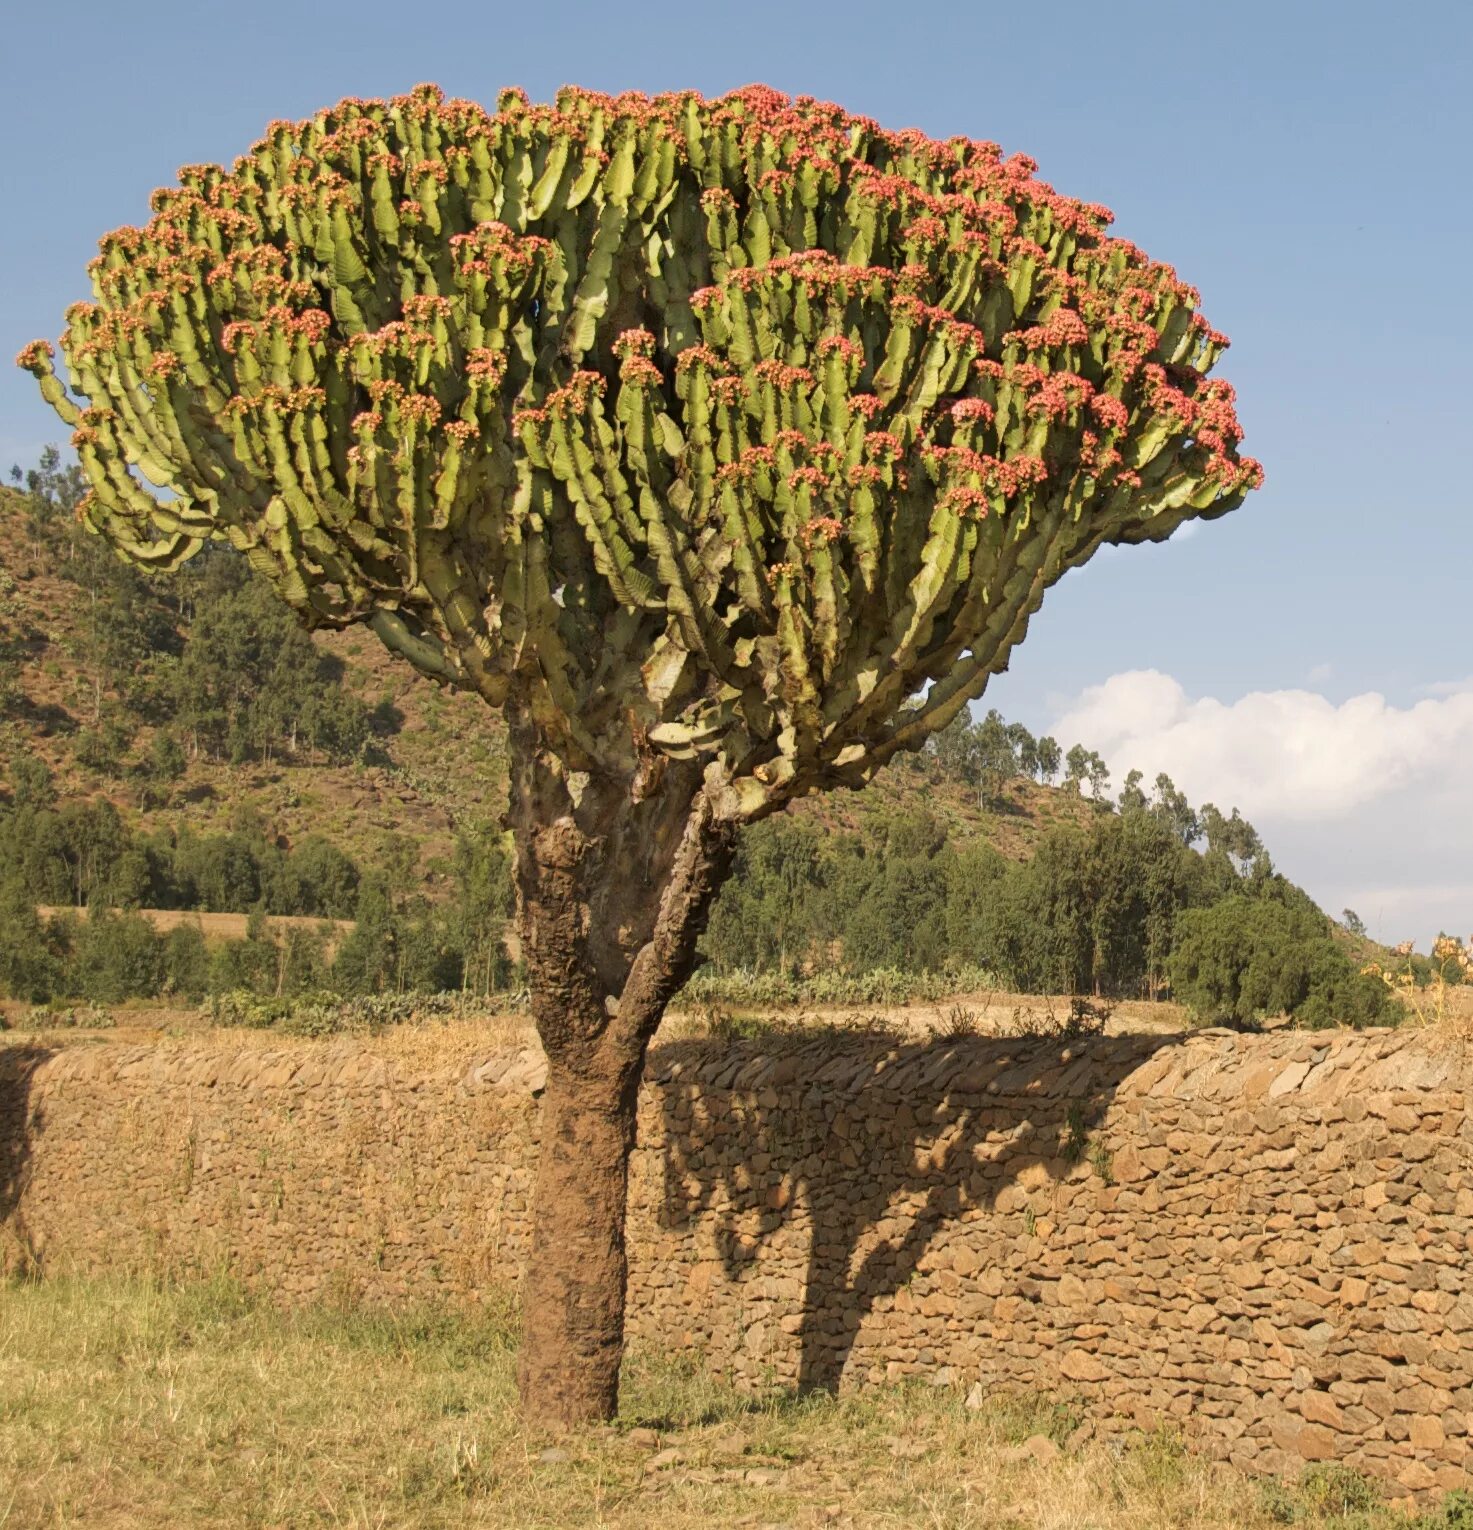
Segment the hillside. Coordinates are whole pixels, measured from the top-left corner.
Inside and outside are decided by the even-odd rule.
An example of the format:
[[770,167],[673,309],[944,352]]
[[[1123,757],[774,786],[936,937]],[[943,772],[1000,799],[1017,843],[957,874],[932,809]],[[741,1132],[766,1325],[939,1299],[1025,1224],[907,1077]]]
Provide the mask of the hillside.
[[316,634],[311,641],[342,664],[342,686],[391,721],[375,738],[366,764],[290,758],[233,762],[203,755],[188,759],[164,802],[149,799],[132,767],[146,758],[160,723],[137,718],[123,760],[102,769],[83,763],[77,746],[100,713],[119,701],[117,685],[99,684],[88,618],[94,602],[77,559],[52,558],[26,534],[26,497],[6,488],[0,491],[0,596],[19,641],[19,663],[5,711],[0,753],[6,761],[20,748],[29,749],[53,771],[58,797],[68,802],[108,798],[127,820],[161,831],[219,832],[251,816],[272,836],[291,845],[311,832],[327,837],[356,859],[371,861],[388,836],[408,836],[420,849],[421,867],[432,877],[451,849],[455,823],[500,815],[505,793],[503,734],[499,719],[476,699],[437,688],[394,659],[370,635],[358,632]]
[[[97,600],[88,583],[93,561],[40,542],[29,530],[29,498],[0,487],[0,592],[19,657],[0,735],[0,762],[27,748],[51,768],[61,800],[86,801],[104,796],[130,821],[154,831],[212,833],[250,819],[286,846],[311,833],[325,836],[359,862],[371,863],[387,841],[405,836],[419,849],[419,867],[432,888],[441,884],[457,823],[499,818],[506,791],[504,733],[499,716],[476,698],[435,687],[363,631],[313,634],[313,644],[342,664],[342,686],[383,717],[365,763],[283,758],[231,762],[201,754],[188,760],[163,801],[144,787],[135,769],[148,755],[160,722],[133,717],[123,757],[101,768],[83,762],[78,747],[98,719],[120,703],[119,687],[97,673],[98,642],[89,622]],[[1060,823],[1088,823],[1100,809],[1078,795],[1017,776],[984,808],[975,789],[945,778],[932,760],[908,758],[891,765],[863,792],[841,792],[799,803],[793,811],[832,830],[858,831],[870,816],[922,809],[943,820],[959,841],[982,837],[1012,862],[1027,860],[1041,835]],[[174,630],[183,641],[189,629],[182,622]]]
[[[51,456],[31,478],[28,494],[0,490],[0,985],[13,997],[83,996],[98,1001],[247,990],[274,999],[321,990],[363,995],[466,988],[484,994],[516,981],[510,855],[499,825],[507,786],[502,720],[476,698],[435,688],[360,631],[309,635],[235,553],[209,549],[167,579],[139,574],[74,524],[79,482]],[[1079,742],[1042,739],[992,713],[957,719],[919,754],[897,758],[865,790],[816,796],[746,834],[701,946],[719,983],[750,997],[767,984],[823,1004],[843,985],[881,974],[876,993],[931,975],[961,986],[1153,1001],[1172,994],[1204,1019],[1244,1023],[1286,1012],[1307,1024],[1376,1023],[1389,1013],[1385,984],[1360,968],[1384,954],[1332,925],[1309,897],[1278,874],[1252,825],[1133,771],[1112,801],[1105,762]],[[206,943],[200,923],[103,917],[108,907],[293,918],[271,930],[253,916],[236,934]],[[36,909],[84,905],[87,919],[41,918]]]

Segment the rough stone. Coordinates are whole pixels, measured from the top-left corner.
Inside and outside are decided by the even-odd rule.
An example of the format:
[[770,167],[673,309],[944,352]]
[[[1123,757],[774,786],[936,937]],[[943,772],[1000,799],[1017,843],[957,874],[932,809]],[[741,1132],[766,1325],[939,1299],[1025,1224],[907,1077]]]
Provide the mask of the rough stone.
[[[964,1038],[945,1047],[824,1038],[758,1045],[677,1042],[652,1054],[630,1175],[628,1336],[646,1350],[696,1350],[741,1387],[968,1380],[968,1407],[1016,1389],[1078,1396],[1100,1434],[1176,1421],[1205,1453],[1254,1471],[1299,1470],[1305,1460],[1339,1460],[1414,1493],[1470,1484],[1464,1461],[1473,1395],[1473,1304],[1463,1272],[1473,1247],[1473,1190],[1467,1162],[1467,1066],[1403,1034],[1367,1032],[1313,1040],[1287,1032],[1259,1036],[1097,1037],[1059,1049],[1023,1039]],[[534,1050],[466,1050],[430,1064],[349,1041],[224,1050],[217,1036],[205,1048],[65,1047],[35,1066],[0,1048],[0,1129],[17,1193],[0,1241],[5,1263],[85,1270],[226,1268],[286,1301],[306,1303],[345,1286],[374,1301],[475,1300],[515,1283],[527,1248],[540,1123],[541,1058]],[[1059,1156],[1080,1112],[1114,1168],[1107,1186],[1093,1162]],[[629,1433],[657,1472],[675,1464],[653,1430]],[[733,1452],[731,1471],[776,1469]]]

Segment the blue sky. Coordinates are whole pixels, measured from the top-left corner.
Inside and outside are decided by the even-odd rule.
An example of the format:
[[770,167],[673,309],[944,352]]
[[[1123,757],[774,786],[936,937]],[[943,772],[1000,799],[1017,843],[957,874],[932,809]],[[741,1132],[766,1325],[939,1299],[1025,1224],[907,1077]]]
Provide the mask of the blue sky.
[[[1349,901],[1385,936],[1473,929],[1473,811],[1464,788],[1473,751],[1473,606],[1468,597],[1471,417],[1473,8],[1434,0],[1196,3],[886,4],[751,0],[739,7],[643,3],[401,4],[78,0],[64,7],[12,7],[0,118],[9,155],[0,233],[0,358],[37,335],[55,336],[100,232],[147,216],[147,194],[185,162],[234,157],[275,117],[303,115],[345,94],[386,95],[427,79],[489,103],[509,83],[544,99],[565,81],[608,90],[694,87],[709,94],[754,81],[829,98],[891,126],[990,138],[1032,155],[1059,189],[1115,208],[1118,229],[1202,289],[1206,315],[1235,342],[1220,370],[1238,386],[1247,449],[1266,463],[1268,484],[1242,511],[1162,547],[1113,552],[1063,581],[987,701],[1040,729],[1084,727],[1116,768],[1170,769],[1193,796],[1236,801],[1264,830],[1282,865],[1330,908]],[[28,463],[60,430],[21,372],[0,366],[0,468]]]

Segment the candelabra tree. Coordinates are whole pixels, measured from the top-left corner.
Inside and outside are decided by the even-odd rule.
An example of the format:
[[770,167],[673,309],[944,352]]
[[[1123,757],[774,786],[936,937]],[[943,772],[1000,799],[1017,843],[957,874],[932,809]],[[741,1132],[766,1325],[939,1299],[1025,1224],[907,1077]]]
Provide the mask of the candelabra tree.
[[954,718],[1005,663],[1049,585],[1104,544],[1161,539],[1189,517],[1222,515],[1261,477],[1239,443],[1231,387],[1206,376],[1225,346],[1174,272],[1108,232],[1109,212],[1060,195],[991,143],[890,132],[833,106],[753,87],[710,102],[690,93],[609,98],[570,88],[545,107],[509,91],[492,112],[424,86],[391,101],[348,100],[303,122],[277,122],[234,166],[191,165],[154,197],[152,221],[106,234],[90,268],[94,299],[68,309],[59,377],[50,345],[36,341],[19,358],[67,424],[91,489],[78,513],[127,560],[170,570],[212,538],[238,547],[311,627],[370,626],[387,646],[433,680],[474,691],[507,716],[522,944],[548,1067],[520,1370],[524,1402],[540,1419],[607,1417],[616,1404],[625,1293],[624,1211],[638,1079],[661,1012],[686,977],[738,828],[814,791],[856,784]]

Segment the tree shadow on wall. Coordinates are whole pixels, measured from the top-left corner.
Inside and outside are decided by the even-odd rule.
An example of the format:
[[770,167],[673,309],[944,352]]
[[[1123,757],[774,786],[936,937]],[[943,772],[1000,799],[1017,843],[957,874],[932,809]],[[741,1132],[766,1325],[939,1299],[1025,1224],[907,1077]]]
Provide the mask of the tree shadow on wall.
[[[1121,1084],[1178,1036],[936,1039],[904,1043],[883,1035],[837,1040],[831,1035],[815,1040],[781,1037],[713,1052],[710,1043],[681,1042],[662,1047],[651,1058],[650,1076],[659,1089],[665,1130],[662,1224],[676,1230],[714,1216],[714,1241],[727,1279],[738,1279],[795,1219],[807,1222],[806,1272],[797,1309],[797,1363],[777,1366],[801,1393],[837,1389],[866,1315],[908,1285],[941,1230],[970,1211],[994,1212],[1025,1249],[1034,1192],[1069,1177],[1108,1185],[1108,1162],[1090,1140]],[[1021,1259],[1004,1272],[1003,1294],[1038,1301],[1043,1289]]]
[[35,1045],[0,1046],[0,1270],[30,1275],[39,1272],[40,1259],[26,1228],[23,1199],[28,1176],[33,1138],[42,1130],[41,1112],[31,1113],[31,1081],[40,1065],[53,1054],[51,1048]]

